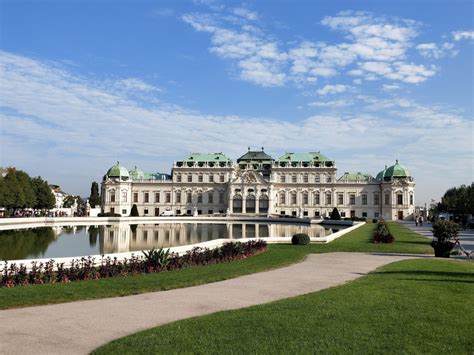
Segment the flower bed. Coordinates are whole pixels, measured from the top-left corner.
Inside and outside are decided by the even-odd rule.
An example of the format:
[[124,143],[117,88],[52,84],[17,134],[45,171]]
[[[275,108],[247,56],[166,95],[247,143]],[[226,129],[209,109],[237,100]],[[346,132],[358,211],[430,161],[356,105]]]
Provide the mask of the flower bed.
[[52,259],[45,263],[32,262],[31,270],[29,272],[24,264],[5,264],[0,276],[0,287],[10,287],[52,283],[67,283],[72,281],[98,279],[120,276],[125,276],[156,272],[176,270],[193,266],[214,264],[242,259],[261,253],[267,249],[267,242],[260,240],[243,243],[237,242],[227,243],[215,249],[195,248],[182,255],[171,253],[162,249],[145,252],[141,255],[134,255],[130,258],[120,261],[116,258],[102,257],[99,264],[93,257],[85,257],[73,260],[70,266],[66,268],[63,263],[57,263]]

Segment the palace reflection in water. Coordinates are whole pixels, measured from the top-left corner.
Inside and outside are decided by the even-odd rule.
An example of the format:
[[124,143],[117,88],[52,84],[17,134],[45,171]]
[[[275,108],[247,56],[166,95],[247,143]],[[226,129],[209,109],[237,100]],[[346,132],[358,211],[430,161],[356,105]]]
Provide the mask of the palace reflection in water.
[[251,223],[233,222],[231,223],[168,223],[131,225],[124,223],[102,226],[62,226],[0,231],[0,259],[5,260],[18,260],[32,258],[52,258],[93,255],[145,250],[153,248],[165,248],[200,243],[217,239],[228,239],[237,240],[244,238],[292,237],[295,233],[305,233],[312,237],[323,237],[337,231],[318,225],[307,225],[272,223]]
[[312,237],[324,237],[338,230],[324,228],[318,225],[309,226],[303,225],[244,223],[205,224],[201,223],[164,223],[162,224],[143,224],[137,225],[119,224],[100,227],[100,249],[102,254],[145,250],[153,248],[164,248],[195,244],[217,239],[265,238],[274,237],[291,237],[297,233],[305,233]]

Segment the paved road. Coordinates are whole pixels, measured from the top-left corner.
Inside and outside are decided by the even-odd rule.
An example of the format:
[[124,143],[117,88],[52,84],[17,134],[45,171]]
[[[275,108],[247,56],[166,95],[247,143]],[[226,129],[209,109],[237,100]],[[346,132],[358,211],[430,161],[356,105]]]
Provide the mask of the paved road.
[[401,260],[414,257],[410,256],[354,253],[309,254],[305,261],[287,267],[194,287],[131,296],[0,311],[0,354],[85,354],[110,341],[148,328],[186,318],[222,311],[246,307],[317,291],[338,285],[360,277],[382,265]]
[[[420,234],[425,237],[432,239],[433,236],[431,231],[432,227],[431,223],[423,223],[423,226],[416,226],[413,221],[398,221],[402,224],[412,230]],[[470,250],[474,249],[474,229],[467,229],[459,231],[459,237],[460,241],[465,248]]]

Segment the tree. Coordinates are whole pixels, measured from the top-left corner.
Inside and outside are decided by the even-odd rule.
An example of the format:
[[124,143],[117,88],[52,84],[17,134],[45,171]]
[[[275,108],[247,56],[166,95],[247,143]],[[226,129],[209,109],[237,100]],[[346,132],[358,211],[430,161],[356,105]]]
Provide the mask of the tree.
[[130,216],[133,217],[138,217],[139,215],[138,209],[136,204],[133,204],[132,208],[131,209]]
[[92,208],[96,207],[94,206],[100,205],[99,187],[97,182],[93,181],[91,185],[91,191],[89,199],[89,203]]
[[341,218],[341,217],[337,208],[335,207],[332,211],[330,218],[332,220],[340,220]]
[[446,191],[441,200],[441,204],[439,205],[439,209],[444,209],[444,212],[448,212],[454,215],[456,220],[460,221],[464,226],[467,222],[469,214],[474,214],[474,182],[470,186],[462,185],[459,187],[454,187]]
[[63,206],[64,208],[68,208],[72,207],[75,203],[76,201],[76,197],[72,195],[69,195],[65,197],[63,201]]
[[55,198],[47,182],[40,177],[31,178],[31,182],[35,193],[36,198],[36,202],[34,207],[38,209],[52,209],[55,205]]
[[17,208],[32,208],[36,203],[36,199],[35,192],[32,185],[30,177],[25,172],[13,169],[9,169],[6,176],[1,180],[0,193],[0,206],[12,209]]

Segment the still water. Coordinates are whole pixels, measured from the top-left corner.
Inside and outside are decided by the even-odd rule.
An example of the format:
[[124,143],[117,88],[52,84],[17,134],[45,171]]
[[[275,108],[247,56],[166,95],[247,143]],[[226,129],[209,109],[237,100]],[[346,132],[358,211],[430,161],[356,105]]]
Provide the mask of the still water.
[[0,260],[14,260],[36,258],[49,258],[81,256],[147,250],[153,248],[163,248],[195,244],[216,239],[264,238],[281,237],[290,237],[297,233],[305,233],[312,237],[324,237],[344,227],[328,228],[318,225],[303,225],[272,223],[233,223],[171,223],[130,225],[122,223],[104,226],[62,226],[0,231]]

